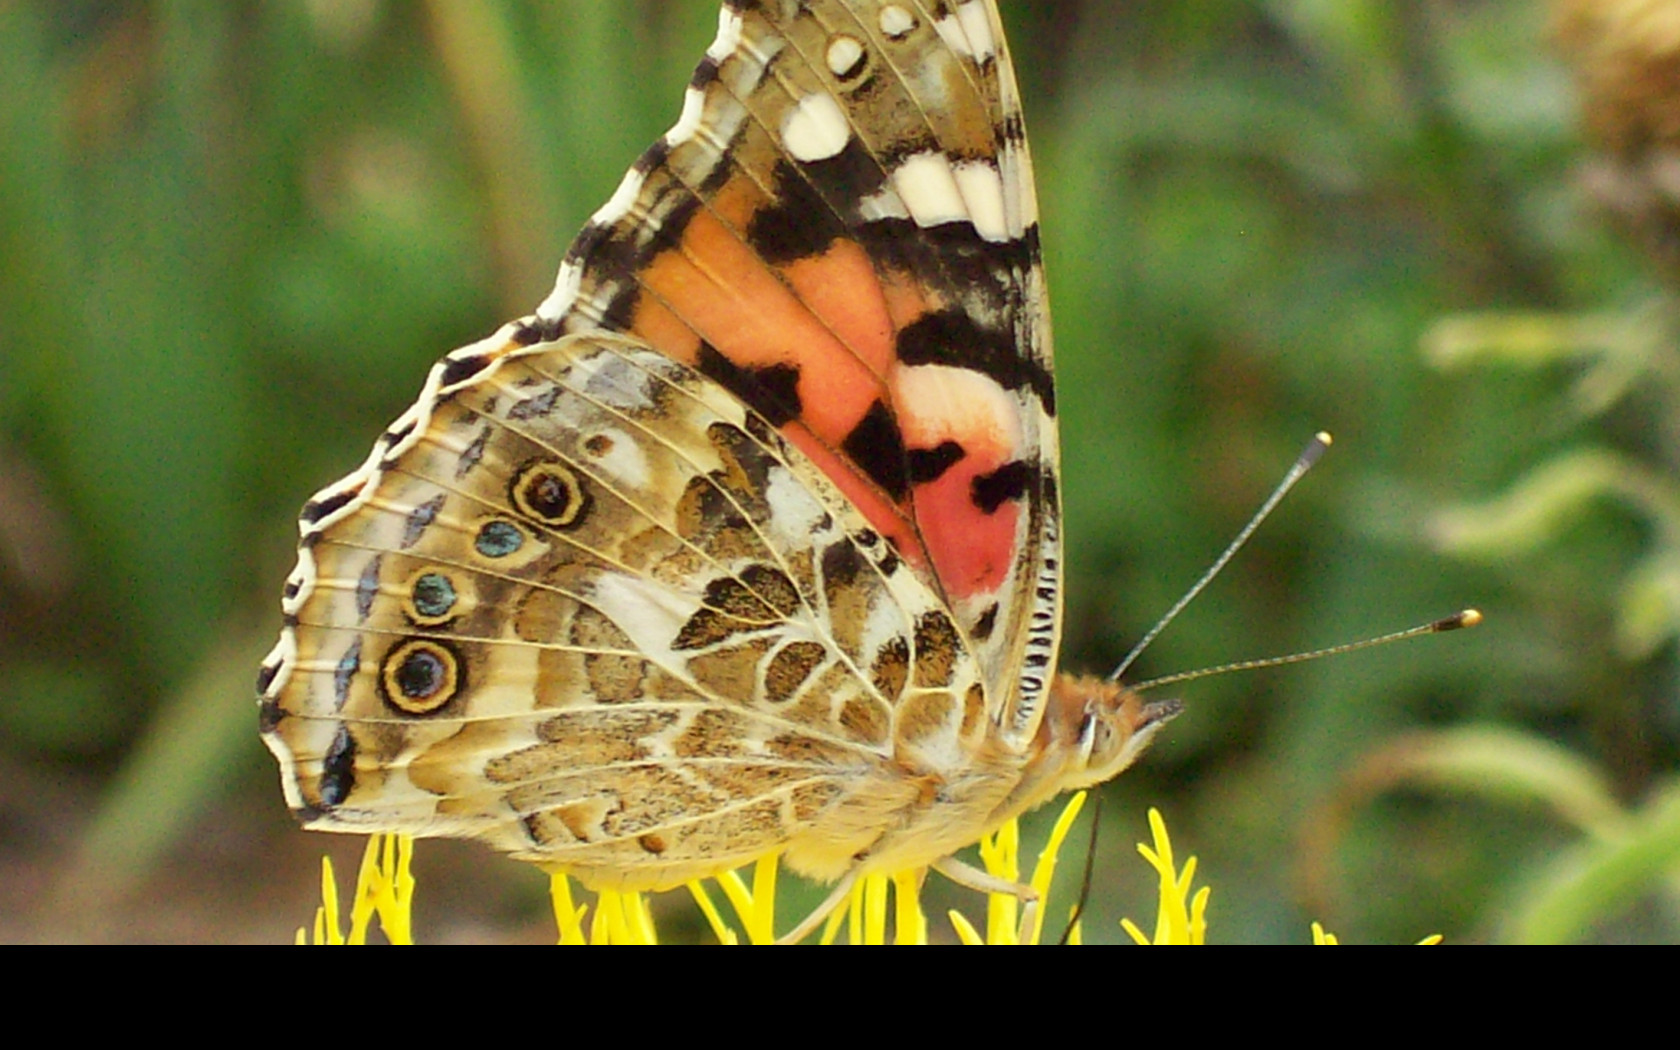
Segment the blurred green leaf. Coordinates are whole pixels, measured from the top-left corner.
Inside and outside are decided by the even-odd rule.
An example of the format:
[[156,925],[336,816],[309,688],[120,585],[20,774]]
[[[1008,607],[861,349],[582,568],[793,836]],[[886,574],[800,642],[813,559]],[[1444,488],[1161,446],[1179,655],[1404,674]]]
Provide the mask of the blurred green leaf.
[[1680,869],[1680,791],[1672,786],[1639,813],[1626,834],[1609,841],[1585,842],[1557,858],[1535,879],[1512,910],[1505,933],[1512,942],[1534,944],[1559,944],[1584,939],[1595,926],[1618,916],[1640,898],[1658,890],[1666,890],[1672,902],[1678,894],[1673,880]]

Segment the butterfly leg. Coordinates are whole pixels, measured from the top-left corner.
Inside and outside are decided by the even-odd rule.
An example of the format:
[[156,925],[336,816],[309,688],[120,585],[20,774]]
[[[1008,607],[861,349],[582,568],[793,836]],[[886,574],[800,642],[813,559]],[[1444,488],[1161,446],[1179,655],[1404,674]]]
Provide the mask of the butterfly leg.
[[1032,886],[997,877],[952,857],[948,857],[929,865],[957,884],[985,893],[1014,896],[1023,903],[1017,939],[1018,943],[1029,942],[1028,931],[1035,929],[1040,901],[1038,892]]
[[819,927],[837,907],[847,899],[857,878],[857,873],[855,868],[841,878],[827,898],[792,930],[777,939],[776,944],[796,944],[802,941]]
[[932,868],[959,885],[985,893],[1009,894],[1026,903],[1036,902],[1039,894],[1032,886],[994,876],[953,857],[947,857],[931,864]]

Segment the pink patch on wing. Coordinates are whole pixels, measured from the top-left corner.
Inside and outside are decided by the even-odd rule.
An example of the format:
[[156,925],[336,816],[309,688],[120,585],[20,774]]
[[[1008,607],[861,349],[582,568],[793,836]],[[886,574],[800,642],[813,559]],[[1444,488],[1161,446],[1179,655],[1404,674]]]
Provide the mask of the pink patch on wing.
[[913,488],[916,519],[930,552],[934,570],[948,595],[958,600],[999,590],[1007,580],[1015,564],[1023,510],[1015,501],[1006,501],[990,514],[983,512],[972,500],[973,479],[990,471],[971,466],[966,459],[936,480]]
[[989,514],[974,502],[974,481],[1023,456],[1025,442],[1018,401],[993,380],[980,372],[956,367],[924,365],[897,369],[893,378],[894,403],[907,449],[936,450],[948,441],[959,445],[965,454],[935,479],[912,486],[914,516],[941,586],[954,601],[998,591],[1012,574],[1023,538],[1024,520],[1020,503],[1007,499]]

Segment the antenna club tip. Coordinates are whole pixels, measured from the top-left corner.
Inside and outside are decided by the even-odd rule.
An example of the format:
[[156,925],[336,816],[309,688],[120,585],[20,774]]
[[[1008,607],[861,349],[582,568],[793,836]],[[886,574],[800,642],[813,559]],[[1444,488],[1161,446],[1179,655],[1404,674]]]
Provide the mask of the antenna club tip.
[[1328,447],[1333,444],[1333,436],[1327,431],[1319,431],[1314,436],[1314,440],[1324,446]]
[[1473,627],[1479,625],[1484,619],[1483,615],[1478,609],[1468,608],[1454,615],[1435,622],[1433,629],[1438,632],[1454,630]]
[[1332,443],[1332,438],[1327,432],[1319,431],[1312,439],[1301,453],[1298,460],[1298,469],[1303,470],[1309,468],[1317,462]]

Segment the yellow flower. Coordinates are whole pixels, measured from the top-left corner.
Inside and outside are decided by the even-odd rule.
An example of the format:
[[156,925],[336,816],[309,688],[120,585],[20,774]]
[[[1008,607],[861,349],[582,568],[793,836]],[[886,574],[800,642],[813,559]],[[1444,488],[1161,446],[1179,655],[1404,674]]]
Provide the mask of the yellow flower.
[[[859,879],[846,902],[825,921],[819,943],[834,943],[844,928],[849,944],[886,944],[889,938],[889,913],[892,944],[925,944],[929,942],[928,923],[919,899],[925,868]],[[692,881],[687,886],[720,943],[735,944],[744,936],[749,944],[769,944],[776,940],[774,917],[778,858],[773,854],[755,863],[751,887],[738,871],[728,871],[714,878],[732,909],[741,932],[729,924],[703,880]],[[642,894],[605,892],[598,894],[594,920],[585,928],[586,907],[574,904],[570,882],[564,875],[554,875],[551,884],[561,944],[606,943],[656,943],[656,935]],[[1043,931],[1042,909],[1007,894],[990,894],[985,936],[955,910],[948,914],[959,939],[966,943],[1018,944],[1038,943]],[[980,844],[980,855],[988,874],[1014,882],[1020,878],[1018,825],[1012,820]],[[1042,900],[1047,897],[1059,850],[1086,799],[1081,791],[1066,805],[1035,865],[1030,883]],[[1077,943],[1077,926],[1069,940]]]
[[[1043,931],[1043,909],[1037,902],[1023,906],[1019,899],[1009,894],[988,894],[987,935],[983,938],[961,914],[953,910],[947,914],[960,939],[966,944],[1038,944]],[[1056,821],[1045,847],[1039,853],[1029,884],[1037,893],[1039,903],[1047,900],[1060,848],[1085,802],[1088,793],[1081,791],[1073,796]],[[987,874],[1014,882],[1020,878],[1018,822],[1011,820],[996,833],[983,839],[978,847]],[[1080,943],[1080,926],[1076,922],[1068,937],[1069,943]]]
[[[376,834],[369,839],[358,877],[348,932],[341,931],[337,892],[330,860],[323,859],[322,901],[311,932],[299,928],[297,943],[364,944],[374,916],[390,944],[411,944],[412,838]],[[833,944],[843,927],[849,944],[886,944],[905,944],[928,944],[930,929],[919,898],[926,869],[860,878],[846,901],[826,921],[819,941]],[[1029,882],[1038,900],[1027,903],[1008,893],[989,894],[984,933],[954,909],[947,914],[958,939],[967,944],[1039,944],[1044,931],[1043,917],[1059,852],[1085,801],[1085,791],[1070,799],[1037,856]],[[1128,918],[1121,921],[1122,928],[1139,944],[1204,944],[1210,887],[1193,888],[1196,857],[1177,868],[1163,817],[1152,807],[1148,814],[1153,843],[1137,847],[1158,875],[1158,912],[1153,939]],[[576,903],[569,878],[554,874],[550,889],[561,944],[655,944],[657,933],[645,894],[602,890],[592,905]],[[727,921],[704,880],[687,886],[720,943],[774,943],[778,858],[772,854],[754,864],[750,886],[740,871],[728,871],[713,879],[733,912],[734,923]],[[1019,828],[1012,820],[978,845],[987,874],[1012,883],[1021,879]],[[1338,944],[1337,938],[1313,922],[1313,944]],[[1076,921],[1065,938],[1068,943],[1081,943],[1081,927]],[[1440,943],[1438,934],[1420,943]]]
[[1155,847],[1139,844],[1138,849],[1159,875],[1159,905],[1154,939],[1150,939],[1129,919],[1121,919],[1122,928],[1139,944],[1201,945],[1205,943],[1205,913],[1211,893],[1211,887],[1203,887],[1192,895],[1191,886],[1197,862],[1194,856],[1188,858],[1181,873],[1174,866],[1171,845],[1163,819],[1154,807],[1147,812]]
[[[330,859],[323,858],[322,906],[317,910],[313,931],[298,929],[297,943],[364,944],[375,915],[390,943],[411,943],[411,906],[414,882],[409,872],[414,840],[405,836],[375,835],[370,837],[359,874],[348,934],[341,929],[337,891]],[[843,928],[849,943],[880,944],[891,943],[924,945],[929,939],[928,922],[919,900],[925,869],[861,878],[846,902],[827,919],[820,943],[834,943]],[[778,859],[772,854],[754,864],[750,886],[739,871],[726,871],[712,880],[690,882],[689,889],[720,943],[773,943]],[[644,893],[601,891],[592,905],[576,902],[569,878],[551,875],[551,896],[561,944],[657,944],[657,931]],[[989,896],[985,935],[956,911],[948,913],[959,939],[966,943],[1037,944],[1043,932],[1042,908],[1003,893]],[[1044,901],[1048,894],[1058,852],[1086,798],[1082,791],[1069,801],[1037,859],[1029,883]],[[1019,880],[1019,829],[1012,820],[980,844],[981,860],[989,874],[1012,881]],[[715,882],[734,913],[735,925],[726,920],[705,882]],[[1067,939],[1078,944],[1077,924]]]
[[[1122,919],[1121,925],[1137,944],[1200,945],[1205,943],[1207,908],[1212,889],[1205,886],[1192,892],[1192,884],[1197,861],[1194,856],[1188,858],[1181,871],[1175,867],[1171,846],[1164,821],[1157,809],[1151,808],[1148,813],[1154,847],[1140,843],[1137,848],[1159,875],[1159,903],[1155,934],[1151,941],[1131,919]],[[1310,926],[1314,945],[1338,945],[1339,939],[1315,920]],[[1438,934],[1423,939],[1419,944],[1440,944],[1443,938]]]
[[376,914],[387,941],[392,944],[412,944],[411,911],[414,883],[410,870],[414,840],[407,836],[375,834],[369,838],[359,870],[348,934],[341,930],[336,883],[330,858],[323,857],[322,890],[323,905],[316,911],[312,934],[300,926],[294,940],[299,944],[364,945],[371,920]]

